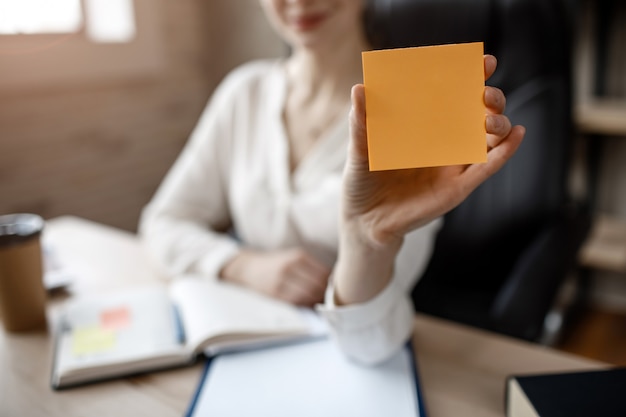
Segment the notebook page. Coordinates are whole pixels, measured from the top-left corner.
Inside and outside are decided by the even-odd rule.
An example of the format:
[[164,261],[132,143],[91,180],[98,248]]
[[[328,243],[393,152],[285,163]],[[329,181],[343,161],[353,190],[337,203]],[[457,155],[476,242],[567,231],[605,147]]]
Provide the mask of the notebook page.
[[405,348],[387,361],[377,366],[360,365],[347,359],[329,338],[247,352],[221,355],[214,358],[208,367],[205,378],[197,394],[196,400],[188,415],[192,417],[208,416],[311,417],[343,417],[348,416],[371,417],[389,416],[400,417],[419,417],[419,413],[416,377],[410,349]]

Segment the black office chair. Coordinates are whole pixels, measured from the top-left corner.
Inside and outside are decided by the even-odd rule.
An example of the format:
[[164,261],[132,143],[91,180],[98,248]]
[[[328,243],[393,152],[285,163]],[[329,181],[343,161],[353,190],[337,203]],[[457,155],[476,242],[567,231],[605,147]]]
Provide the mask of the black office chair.
[[373,41],[382,48],[479,41],[485,42],[485,51],[498,57],[498,70],[487,83],[502,88],[507,97],[506,113],[514,124],[523,124],[527,130],[525,139],[517,153],[502,170],[482,185],[460,206],[445,216],[444,226],[438,235],[432,260],[412,293],[415,310],[536,342],[542,334],[543,323],[564,280],[576,265],[576,254],[590,227],[590,215],[572,204],[568,191],[568,175],[573,134],[571,104],[572,88],[570,55],[572,7],[564,0],[375,0],[368,24]]

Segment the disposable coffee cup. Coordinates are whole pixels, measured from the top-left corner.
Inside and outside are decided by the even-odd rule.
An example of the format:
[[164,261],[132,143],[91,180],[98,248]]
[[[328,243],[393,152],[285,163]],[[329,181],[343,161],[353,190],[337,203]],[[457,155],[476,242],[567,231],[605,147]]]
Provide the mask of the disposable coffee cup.
[[45,329],[47,325],[46,314],[46,293],[43,282],[43,274],[41,242],[41,235],[44,225],[44,220],[39,216],[34,214],[20,213],[0,216],[0,318],[6,331],[11,332],[20,332]]

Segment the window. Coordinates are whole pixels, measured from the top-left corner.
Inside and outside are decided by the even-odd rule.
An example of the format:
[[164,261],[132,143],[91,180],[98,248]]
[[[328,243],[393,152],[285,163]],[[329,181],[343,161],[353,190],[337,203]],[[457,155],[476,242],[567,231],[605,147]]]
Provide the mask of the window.
[[88,38],[95,42],[128,42],[132,40],[135,34],[135,25],[133,5],[132,0],[76,0],[0,0],[0,35],[76,33],[84,27]]
[[77,32],[82,27],[82,13],[80,0],[57,0],[53,1],[45,0],[0,0],[0,34],[5,35],[30,34],[57,33]]
[[163,67],[158,32],[157,6],[153,0],[0,0],[0,90],[26,89],[49,86],[60,83],[90,82],[149,75],[158,71]]
[[85,0],[86,10],[86,28],[88,36],[91,40],[98,42],[127,42],[133,39],[135,35],[135,26],[132,0]]

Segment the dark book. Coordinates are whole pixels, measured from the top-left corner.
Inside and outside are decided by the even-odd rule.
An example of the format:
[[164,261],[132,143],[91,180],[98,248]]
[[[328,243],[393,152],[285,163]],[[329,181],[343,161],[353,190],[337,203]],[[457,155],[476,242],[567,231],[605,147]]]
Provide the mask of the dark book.
[[506,416],[511,417],[620,417],[626,417],[626,368],[620,367],[600,370],[513,376],[508,377],[506,391]]

